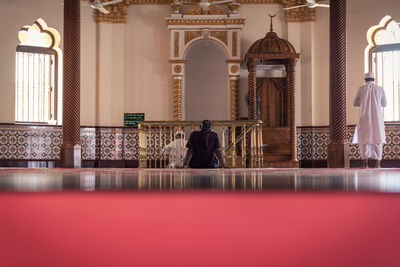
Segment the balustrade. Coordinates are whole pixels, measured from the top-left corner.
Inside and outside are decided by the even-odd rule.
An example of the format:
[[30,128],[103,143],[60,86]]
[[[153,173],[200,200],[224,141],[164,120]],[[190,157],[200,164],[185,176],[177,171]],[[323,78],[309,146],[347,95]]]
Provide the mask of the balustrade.
[[[139,168],[157,168],[178,167],[182,167],[186,153],[186,143],[192,131],[200,129],[202,121],[144,121],[138,123],[139,135]],[[213,126],[212,130],[218,134],[221,145],[222,153],[228,166],[236,168],[258,168],[263,167],[262,134],[262,122],[257,120],[243,121],[212,121]],[[177,134],[184,138],[177,138]]]

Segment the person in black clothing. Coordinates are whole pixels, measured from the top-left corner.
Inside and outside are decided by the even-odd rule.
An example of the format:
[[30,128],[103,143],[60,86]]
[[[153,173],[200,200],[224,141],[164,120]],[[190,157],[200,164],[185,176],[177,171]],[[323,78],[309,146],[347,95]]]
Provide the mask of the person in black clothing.
[[217,162],[216,157],[217,157],[223,168],[228,168],[222,155],[221,149],[219,141],[218,136],[215,132],[211,131],[212,123],[208,120],[204,120],[202,123],[201,130],[192,132],[189,138],[189,140],[186,146],[188,149],[185,162],[184,164],[184,168],[190,167],[191,168],[217,168]]

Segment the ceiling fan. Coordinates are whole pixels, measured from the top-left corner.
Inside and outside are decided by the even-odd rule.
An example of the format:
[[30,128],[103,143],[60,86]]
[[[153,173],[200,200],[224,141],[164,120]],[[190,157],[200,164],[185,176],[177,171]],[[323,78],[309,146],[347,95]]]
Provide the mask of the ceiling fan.
[[229,3],[234,3],[237,1],[233,0],[222,0],[210,2],[207,0],[200,0],[200,1],[196,3],[194,2],[182,2],[183,4],[196,5],[198,4],[204,11],[209,11],[211,5],[215,5]]
[[312,8],[321,7],[325,7],[329,8],[329,4],[320,4],[315,1],[317,0],[306,0],[307,2],[306,4],[302,5],[295,6],[291,7],[284,8],[284,10],[288,10],[298,8],[305,7]]
[[103,13],[107,14],[110,13],[104,6],[110,5],[122,2],[124,0],[114,0],[106,2],[100,2],[100,0],[93,0],[90,4],[91,7],[100,11]]

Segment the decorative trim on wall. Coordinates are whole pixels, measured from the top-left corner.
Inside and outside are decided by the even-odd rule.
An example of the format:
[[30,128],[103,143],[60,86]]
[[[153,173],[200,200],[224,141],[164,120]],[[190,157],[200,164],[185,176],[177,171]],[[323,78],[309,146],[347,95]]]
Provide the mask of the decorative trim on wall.
[[174,57],[179,57],[179,32],[174,32]]
[[[125,2],[128,4],[133,4],[131,5],[138,4],[170,4],[174,2],[171,0],[126,0]],[[241,4],[274,4],[281,3],[285,0],[238,0],[237,2]],[[193,0],[188,0],[187,2],[197,3],[199,1]]]
[[[301,8],[291,9],[286,11],[285,13],[287,22],[298,22],[315,21],[316,19],[316,9],[314,8],[303,7]],[[284,6],[284,8],[295,6],[302,5],[306,3],[306,1],[302,0],[280,0],[282,1],[278,1]]]
[[[185,88],[183,81],[185,76],[185,57],[187,52],[194,43],[199,40],[212,40],[225,50],[227,67],[229,76],[237,76],[240,69],[241,58],[239,53],[240,49],[239,31],[242,29],[246,19],[239,17],[239,14],[235,14],[236,17],[206,15],[198,16],[181,16],[178,14],[171,14],[171,17],[165,19],[170,31],[170,41],[174,48],[170,50],[170,62],[172,66],[173,83],[174,91],[174,120],[182,120],[184,116],[184,103],[183,99]],[[231,118],[237,118],[238,107],[238,103],[237,88],[237,78],[230,78],[229,89],[231,93]],[[175,68],[179,65],[180,67],[179,71]]]
[[[329,141],[329,127],[298,127],[297,131],[298,145],[298,158],[301,160],[327,160],[327,149]],[[385,128],[386,134],[386,144],[383,145],[383,160],[400,160],[400,125],[394,124],[386,124]],[[352,140],[354,135],[355,126],[348,126],[347,139],[350,145],[349,149],[350,153],[350,160],[361,160],[358,144],[352,144]]]
[[184,43],[185,45],[190,42],[190,41],[194,39],[202,36],[202,31],[185,31],[184,36]]
[[[239,94],[238,89],[238,83],[240,76],[238,75],[231,75],[229,81],[230,81],[231,99],[231,120],[238,120],[239,118],[239,109],[238,102],[239,104],[238,97]],[[239,71],[235,69],[238,68],[240,68],[236,65],[232,65],[230,69],[230,71],[235,73]],[[232,70],[233,68],[233,72]]]
[[[173,2],[172,0],[126,0],[123,2],[105,7],[111,12],[109,14],[105,14],[96,10],[96,21],[104,23],[117,23],[122,24],[126,23],[127,8],[131,5],[142,5],[146,4],[161,5],[170,5],[174,14],[180,11],[176,9],[176,5],[171,5]],[[316,10],[311,8],[303,7],[303,8],[285,11],[287,22],[295,22],[316,21]],[[281,4],[285,7],[289,7],[304,4],[306,0],[238,0],[238,4]],[[185,15],[224,15],[227,14],[216,6],[210,6],[210,11],[204,11],[204,9],[199,6],[195,6],[185,12]],[[234,13],[237,13],[237,7],[229,7],[233,9]],[[198,0],[189,0],[188,2],[198,3]],[[210,24],[208,21],[207,23],[196,24],[194,25]],[[177,22],[173,25],[178,25]],[[201,23],[198,20],[197,23]]]
[[184,12],[184,15],[226,15],[226,12],[225,12],[218,7],[214,5],[210,5],[208,10],[206,10],[202,7],[197,5],[193,7]]
[[211,36],[220,40],[226,45],[228,45],[228,35],[227,37],[228,32],[226,31],[211,31],[210,34]]
[[[0,124],[0,166],[25,166],[27,161],[48,162],[59,161],[60,150],[62,139],[62,128],[55,126],[37,126],[6,124]],[[138,128],[122,127],[81,127],[80,141],[82,148],[82,159],[87,162],[86,167],[129,166],[137,166],[138,154]],[[323,127],[297,127],[298,158],[302,167],[326,167],[327,157],[327,148],[329,141],[329,129],[327,125]],[[400,166],[400,124],[386,124],[386,143],[383,147],[383,162],[386,167]],[[361,161],[358,145],[351,143],[354,132],[354,126],[349,126],[347,138],[350,144],[350,158],[353,166],[361,165]],[[158,135],[154,134],[152,143],[157,142]],[[150,153],[150,158],[154,160],[154,153]],[[113,162],[119,162],[116,166]],[[21,164],[15,162],[22,162]]]
[[233,32],[232,35],[232,56],[235,57],[237,56],[237,44],[238,36],[238,32]]
[[96,19],[97,23],[101,22],[106,23],[121,24],[125,24],[126,22],[126,18],[127,10],[129,6],[129,4],[123,2],[115,4],[104,7],[111,13],[106,14],[96,10]]
[[173,18],[167,18],[166,21],[167,25],[242,25],[244,24],[246,19],[244,18],[217,18],[213,19],[209,18],[202,19],[202,18],[187,19]]
[[286,16],[286,21],[289,22],[299,22],[316,21],[316,11],[317,10],[306,7],[302,7],[302,8],[288,10],[285,12]]
[[[60,150],[62,139],[62,127],[46,126],[6,125],[0,125],[0,160],[60,160]],[[138,133],[136,128],[115,128],[81,127],[80,141],[82,149],[82,160],[137,160],[138,142]]]
[[182,96],[183,84],[183,76],[178,75],[174,75],[173,79],[174,95],[174,120],[182,120],[182,104],[183,100]]

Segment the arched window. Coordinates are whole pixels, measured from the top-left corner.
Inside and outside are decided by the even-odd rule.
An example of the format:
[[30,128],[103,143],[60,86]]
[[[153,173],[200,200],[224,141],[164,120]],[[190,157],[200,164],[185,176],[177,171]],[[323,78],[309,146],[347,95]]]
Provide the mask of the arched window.
[[59,48],[60,36],[57,30],[48,27],[43,19],[38,19],[32,26],[25,26],[20,29],[18,36],[20,43],[16,49],[16,75],[15,122],[34,123],[61,124],[62,100],[62,54]]
[[374,72],[376,77],[376,83],[384,88],[388,100],[388,104],[384,111],[384,121],[400,121],[400,27],[399,23],[395,21],[389,16],[385,16],[378,25],[373,26],[368,30],[367,35],[368,45],[365,51],[365,72]]

